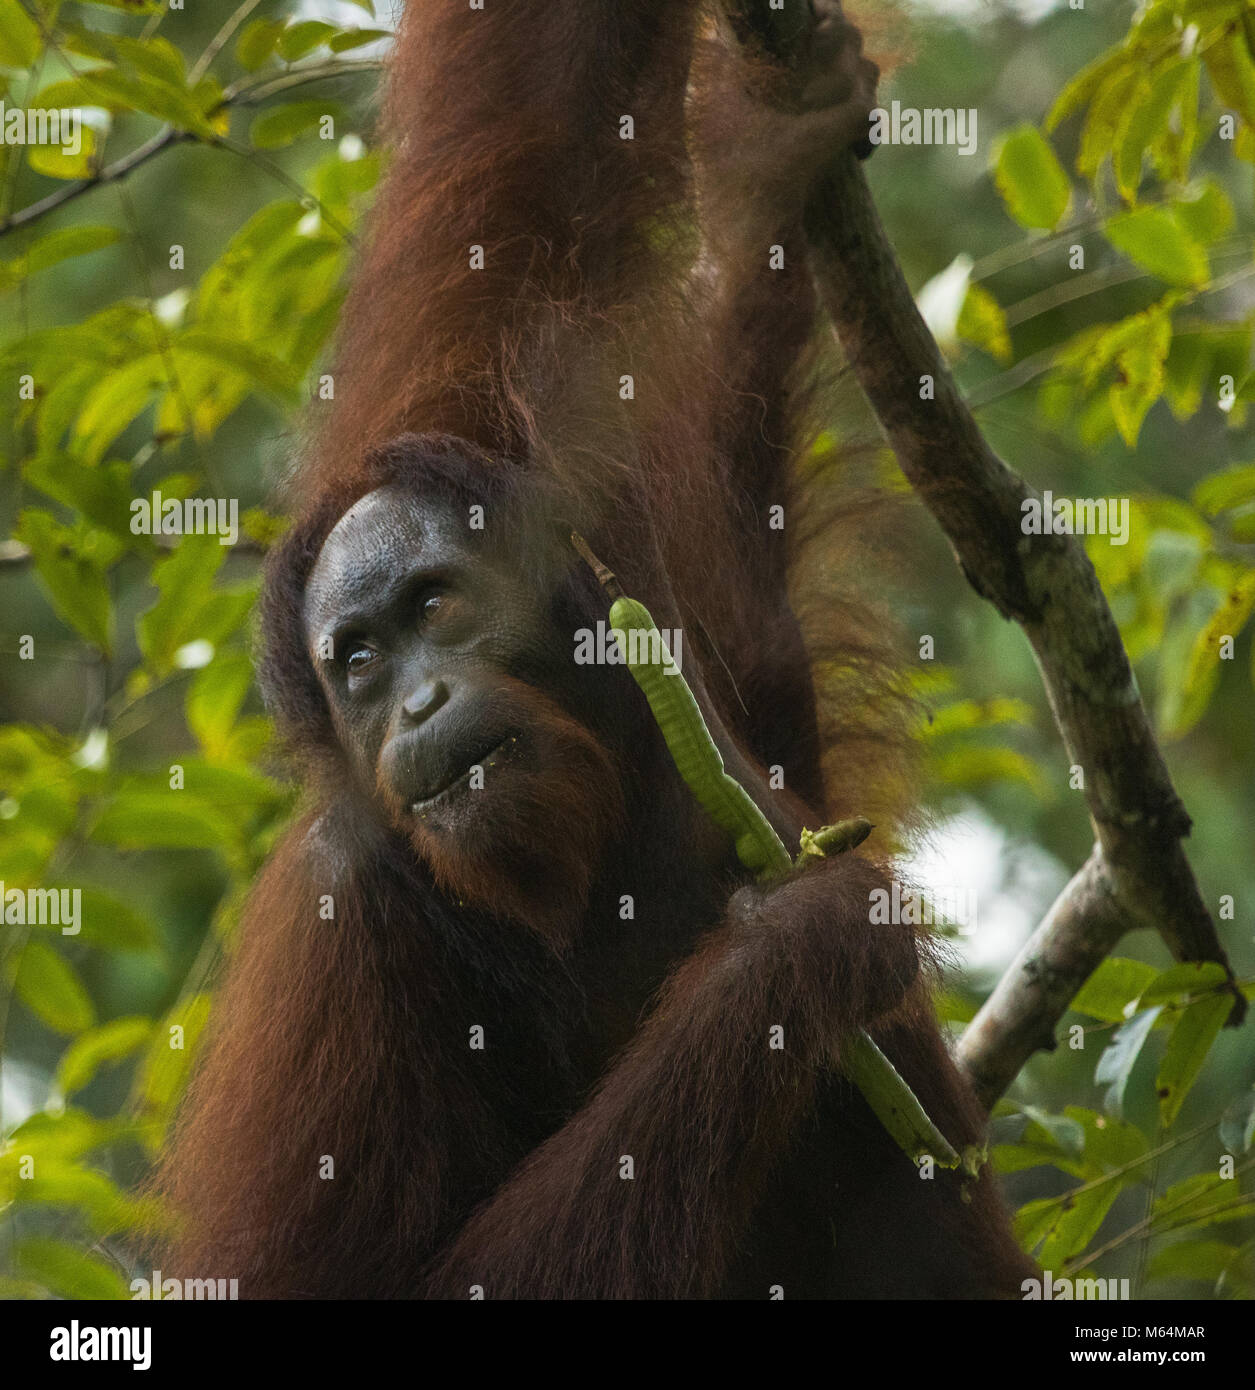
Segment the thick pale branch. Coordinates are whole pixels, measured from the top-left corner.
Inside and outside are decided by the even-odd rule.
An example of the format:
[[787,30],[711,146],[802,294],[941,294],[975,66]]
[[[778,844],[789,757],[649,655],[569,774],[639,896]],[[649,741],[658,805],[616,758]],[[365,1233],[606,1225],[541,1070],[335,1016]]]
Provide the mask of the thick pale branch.
[[[988,447],[914,302],[878,216],[862,170],[851,154],[841,154],[817,186],[807,206],[806,225],[816,283],[839,340],[907,477],[941,525],[970,584],[1004,616],[1020,622],[1032,647],[1070,762],[1083,769],[1085,796],[1099,851],[1072,882],[971,1028],[960,1055],[988,1103],[997,1097],[1035,1047],[1047,1045],[1071,997],[1127,927],[1158,929],[1177,958],[1228,962],[1180,842],[1191,828],[1149,724],[1118,630],[1084,548],[1071,536],[1027,536],[1021,531],[1023,501],[1036,494]],[[770,23],[760,0],[728,0],[727,8],[758,13],[752,33],[772,48]],[[1241,1021],[1246,1004],[1234,985],[1233,1023]],[[784,33],[786,58],[797,43],[795,29]]]
[[1096,847],[1089,860],[1070,881],[963,1034],[957,1050],[957,1059],[969,1076],[982,1103],[991,1108],[1035,1050],[1055,1048],[1054,1026],[1084,983],[1130,926],[1118,903],[1101,851]]
[[[861,170],[851,157],[842,157],[823,181],[808,208],[807,225],[817,283],[840,340],[905,473],[946,532],[968,581],[1002,613],[1020,623],[1031,643],[1070,762],[1083,769],[1085,801],[1121,913],[1128,925],[1159,929],[1178,959],[1210,959],[1229,965],[1180,843],[1191,827],[1157,746],[1114,620],[1085,550],[1071,535],[1024,536],[1021,505],[1034,492],[993,453],[981,434],[917,309],[881,227]],[[925,377],[933,383],[932,399],[921,399]]]

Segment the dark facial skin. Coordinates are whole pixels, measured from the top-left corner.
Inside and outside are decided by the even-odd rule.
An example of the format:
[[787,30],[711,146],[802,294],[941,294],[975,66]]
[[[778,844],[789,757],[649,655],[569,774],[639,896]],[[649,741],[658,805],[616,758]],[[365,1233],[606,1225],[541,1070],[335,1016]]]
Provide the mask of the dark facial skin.
[[376,788],[399,808],[416,814],[451,801],[468,785],[470,768],[510,759],[518,732],[501,677],[553,662],[560,651],[570,663],[570,638],[561,648],[546,606],[535,601],[536,576],[524,579],[482,534],[470,531],[465,514],[446,504],[427,502],[406,489],[386,486],[357,501],[330,533],[310,578],[305,599],[306,638],[312,660],[327,693],[342,742],[366,788]]

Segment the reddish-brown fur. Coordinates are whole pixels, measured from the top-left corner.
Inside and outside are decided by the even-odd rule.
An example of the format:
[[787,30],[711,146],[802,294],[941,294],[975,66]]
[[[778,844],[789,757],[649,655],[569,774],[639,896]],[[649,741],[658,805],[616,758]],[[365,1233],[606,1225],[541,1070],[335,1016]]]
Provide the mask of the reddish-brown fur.
[[[484,8],[411,1],[394,63],[387,117],[395,148],[339,343],[336,403],[295,483],[305,512],[269,569],[265,682],[284,733],[304,764],[312,805],[261,876],[218,1003],[208,1047],[159,1181],[188,1223],[162,1267],[195,1276],[234,1276],[251,1296],[608,1297],[765,1296],[1012,1295],[1028,1266],[1011,1239],[991,1180],[921,1179],[839,1074],[840,1048],[857,1028],[871,1026],[953,1142],[977,1141],[983,1118],[944,1052],[911,930],[868,925],[868,895],[888,870],[850,854],[769,888],[752,887],[676,775],[639,696],[621,685],[615,735],[607,744],[535,691],[512,690],[522,717],[552,740],[553,774],[532,803],[497,809],[492,837],[529,852],[560,841],[553,881],[399,831],[387,800],[354,787],[300,635],[301,592],[324,537],[347,504],[383,480],[405,478],[425,495],[488,496],[519,474],[585,531],[662,624],[684,626],[690,675],[751,765],[782,765],[790,792],[759,792],[794,824],[864,811],[886,826],[903,813],[908,755],[880,621],[849,583],[856,535],[794,467],[815,415],[814,308],[796,211],[821,159],[815,128],[754,107],[741,72],[696,32],[698,6],[679,0],[527,0]],[[570,603],[593,618],[601,601],[587,575],[574,576]],[[776,144],[753,155],[760,177],[743,173],[756,134]],[[768,247],[783,245],[786,270],[767,269]],[[636,139],[619,139],[620,115],[634,115]],[[789,520],[781,532],[765,522],[777,502]],[[485,270],[469,270],[471,245],[485,248]]]

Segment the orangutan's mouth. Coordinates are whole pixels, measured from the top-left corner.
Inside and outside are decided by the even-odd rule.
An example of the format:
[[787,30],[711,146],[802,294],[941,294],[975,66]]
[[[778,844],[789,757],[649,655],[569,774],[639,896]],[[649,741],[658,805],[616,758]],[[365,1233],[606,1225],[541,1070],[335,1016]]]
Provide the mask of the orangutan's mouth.
[[420,814],[468,789],[470,780],[476,769],[487,770],[492,764],[508,754],[518,742],[517,735],[506,736],[479,755],[461,771],[434,790],[412,800],[409,806],[410,813]]

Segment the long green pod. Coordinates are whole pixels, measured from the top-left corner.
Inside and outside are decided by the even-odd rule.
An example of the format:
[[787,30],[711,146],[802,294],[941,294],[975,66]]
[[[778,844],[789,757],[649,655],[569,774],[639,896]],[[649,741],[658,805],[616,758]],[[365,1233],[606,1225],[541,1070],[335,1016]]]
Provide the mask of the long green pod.
[[[733,837],[740,863],[763,878],[789,871],[793,862],[773,828],[742,786],[729,776],[695,699],[644,604],[619,594],[611,606],[610,621],[626,665],[644,694],[680,774],[706,812]],[[975,1169],[975,1157],[959,1155],[928,1116],[915,1094],[865,1030],[860,1030],[843,1056],[843,1068],[898,1146],[915,1162],[929,1155],[939,1167]],[[839,852],[862,839],[861,826],[852,831],[844,829],[833,847]],[[810,858],[822,855],[823,831],[805,838]],[[604,582],[614,579],[580,543],[579,548]]]
[[930,1155],[938,1167],[951,1168],[960,1167],[961,1157],[939,1131],[905,1080],[866,1031],[861,1030],[851,1041],[842,1056],[842,1065],[846,1075],[860,1091],[884,1127],[902,1150],[917,1162]]
[[787,873],[793,863],[784,844],[740,783],[729,776],[696,701],[647,609],[639,601],[621,596],[612,603],[609,620],[626,664],[644,694],[680,774],[706,812],[733,838],[740,863],[758,875]]

